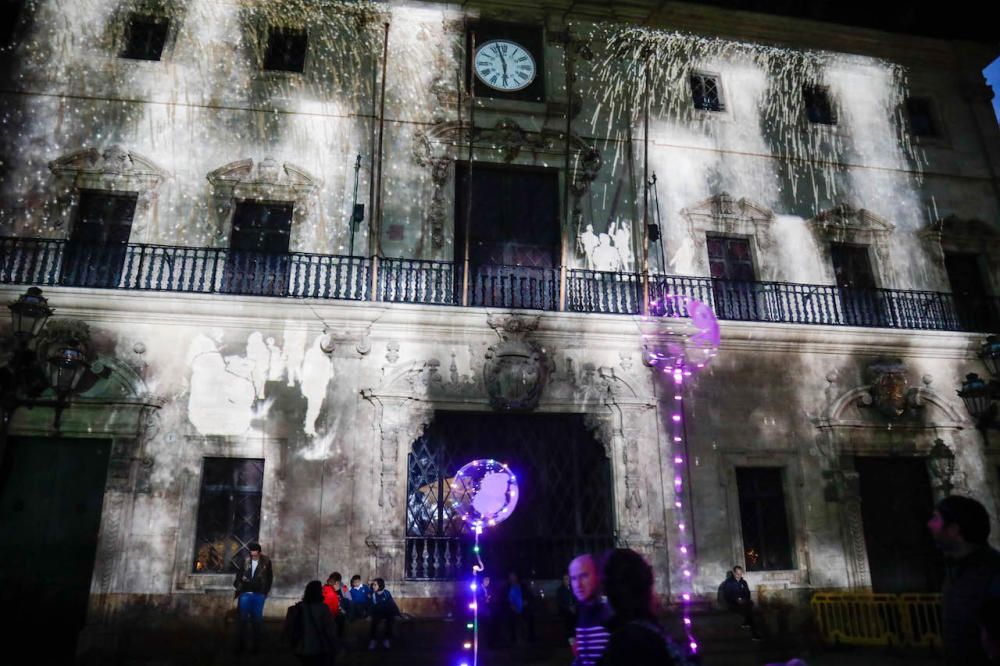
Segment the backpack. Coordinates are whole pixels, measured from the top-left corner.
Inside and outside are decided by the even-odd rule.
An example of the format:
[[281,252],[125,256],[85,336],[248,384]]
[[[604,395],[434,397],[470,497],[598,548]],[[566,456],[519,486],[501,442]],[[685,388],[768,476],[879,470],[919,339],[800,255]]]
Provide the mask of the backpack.
[[297,647],[304,638],[304,626],[303,609],[300,602],[289,607],[286,616],[283,631],[283,635],[286,642],[293,648]]

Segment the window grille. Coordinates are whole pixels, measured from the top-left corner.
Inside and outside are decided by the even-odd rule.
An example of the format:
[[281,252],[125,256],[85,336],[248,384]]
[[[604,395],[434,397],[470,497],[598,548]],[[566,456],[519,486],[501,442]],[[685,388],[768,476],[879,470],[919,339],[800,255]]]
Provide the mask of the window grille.
[[746,571],[788,570],[793,568],[793,562],[784,493],[782,468],[768,467],[747,467],[736,469],[737,482],[745,564]]
[[451,509],[450,480],[462,465],[476,458],[492,458],[507,462],[518,477],[520,496],[516,513],[483,536],[489,550],[496,579],[503,579],[507,571],[516,571],[526,578],[559,579],[571,558],[583,552],[600,553],[614,545],[610,465],[603,448],[583,424],[582,415],[496,414],[439,412],[425,434],[415,441],[409,455],[406,513],[406,578],[421,580],[453,580],[466,573],[465,567],[471,560],[471,537],[462,521]]
[[233,573],[248,555],[247,544],[257,541],[259,537],[264,461],[260,459],[204,458],[198,513],[193,568],[194,573]]
[[718,78],[710,75],[702,74],[692,74],[689,79],[693,103],[696,109],[715,112],[723,111],[724,107],[721,98]]

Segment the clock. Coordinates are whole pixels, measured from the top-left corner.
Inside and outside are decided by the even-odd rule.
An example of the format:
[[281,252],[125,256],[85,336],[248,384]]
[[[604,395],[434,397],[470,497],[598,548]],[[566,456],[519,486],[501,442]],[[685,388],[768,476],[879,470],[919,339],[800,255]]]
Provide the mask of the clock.
[[505,39],[494,39],[479,45],[475,53],[474,70],[478,79],[484,84],[498,91],[511,92],[523,90],[535,80],[537,69],[534,58],[526,48],[515,42]]

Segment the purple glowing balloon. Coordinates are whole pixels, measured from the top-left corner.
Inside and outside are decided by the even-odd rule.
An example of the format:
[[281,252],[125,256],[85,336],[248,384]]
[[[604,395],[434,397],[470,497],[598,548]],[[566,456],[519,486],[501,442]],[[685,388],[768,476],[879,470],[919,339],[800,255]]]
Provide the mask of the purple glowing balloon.
[[716,354],[720,341],[720,333],[718,321],[711,308],[699,300],[683,296],[669,295],[652,303],[649,311],[655,315],[646,321],[657,324],[655,329],[647,329],[644,338],[644,353],[647,364],[670,370],[683,370],[685,375],[697,372],[706,366]]
[[496,525],[510,516],[516,506],[519,494],[516,477],[506,465],[493,459],[479,459],[464,465],[451,481],[451,502],[455,511],[463,520],[475,526],[487,527]]

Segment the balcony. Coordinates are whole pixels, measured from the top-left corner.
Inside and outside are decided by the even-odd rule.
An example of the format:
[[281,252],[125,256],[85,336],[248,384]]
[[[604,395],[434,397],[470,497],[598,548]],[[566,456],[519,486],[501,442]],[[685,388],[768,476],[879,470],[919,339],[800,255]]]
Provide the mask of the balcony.
[[[80,247],[64,240],[0,237],[0,283],[153,291],[366,301],[632,315],[641,313],[645,286],[643,274],[613,273],[586,270],[493,265],[471,266],[466,279],[463,265],[439,261],[354,257],[300,253],[266,254],[223,249],[138,244]],[[950,293],[891,289],[846,289],[835,286],[769,282],[738,282],[699,277],[651,275],[648,280],[650,298],[669,294],[697,299],[711,305],[720,320],[921,330],[988,332],[1000,331],[1000,298],[958,302]],[[687,316],[676,300],[653,315]]]

